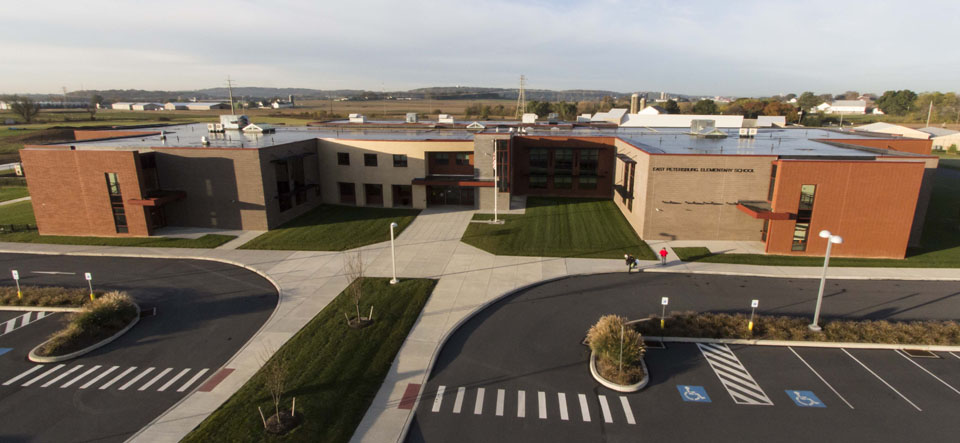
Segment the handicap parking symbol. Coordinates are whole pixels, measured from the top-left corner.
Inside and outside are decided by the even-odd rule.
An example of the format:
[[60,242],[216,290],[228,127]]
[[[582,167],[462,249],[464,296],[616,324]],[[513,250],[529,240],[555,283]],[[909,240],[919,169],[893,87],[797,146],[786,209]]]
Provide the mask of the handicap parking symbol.
[[827,406],[811,391],[785,390],[787,394],[796,405],[800,407],[813,407],[824,408]]
[[710,398],[707,393],[704,387],[700,386],[681,385],[677,385],[678,390],[684,402],[700,402],[707,403],[711,402]]

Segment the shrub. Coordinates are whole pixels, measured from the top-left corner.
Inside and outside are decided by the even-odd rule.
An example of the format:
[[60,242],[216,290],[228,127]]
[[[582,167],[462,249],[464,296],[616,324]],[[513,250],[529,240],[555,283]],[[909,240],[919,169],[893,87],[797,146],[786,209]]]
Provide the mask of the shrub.
[[92,345],[111,336],[126,327],[137,315],[137,308],[128,295],[118,291],[114,291],[86,304],[80,312],[75,313],[70,316],[68,325],[63,329],[53,334],[47,342],[38,350],[38,354],[44,356],[67,354]]
[[622,384],[632,384],[638,382],[643,376],[641,361],[645,350],[640,333],[631,327],[625,327],[626,318],[614,315],[605,315],[588,331],[587,339],[591,350],[595,353],[597,361],[597,368],[601,376],[609,380]]
[[0,288],[0,305],[17,306],[70,307],[79,307],[89,300],[89,293],[87,288],[40,287],[36,286],[21,286],[22,299],[17,297],[17,290],[15,286],[5,286]]
[[947,150],[948,153],[955,155],[958,153],[958,149],[957,144],[951,144]]

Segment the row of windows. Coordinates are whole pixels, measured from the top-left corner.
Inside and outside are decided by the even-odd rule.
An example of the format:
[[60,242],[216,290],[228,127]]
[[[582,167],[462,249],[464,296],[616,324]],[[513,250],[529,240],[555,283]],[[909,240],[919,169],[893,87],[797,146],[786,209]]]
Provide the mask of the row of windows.
[[[412,185],[392,185],[391,187],[393,198],[393,207],[401,207],[412,206]],[[383,206],[383,185],[365,183],[363,186],[366,206]],[[342,204],[356,204],[355,184],[351,182],[338,182],[339,197]]]
[[[408,167],[408,160],[407,155],[397,154],[393,154],[393,167]],[[378,154],[373,154],[368,153],[364,154],[364,165],[370,167],[374,167],[378,166]],[[343,152],[338,152],[337,157],[338,165],[350,165],[350,157],[349,153]]]
[[[574,167],[575,159],[574,149],[555,149],[551,150],[544,148],[534,148],[529,150],[529,164],[532,172],[544,172],[548,167],[549,163],[550,153],[553,152],[553,167],[555,171],[572,171]],[[579,149],[578,162],[580,174],[585,175],[597,175],[598,167],[599,149]]]
[[117,233],[128,233],[128,227],[125,215],[125,209],[123,203],[123,199],[120,187],[118,175],[115,173],[105,173],[105,178],[113,217],[115,225],[115,229]]
[[[572,189],[573,183],[573,176],[569,175],[552,175],[553,189]],[[597,189],[597,177],[593,176],[579,176],[577,182],[577,189]],[[529,178],[529,187],[543,189],[547,188],[548,179],[548,175],[531,175]]]
[[[450,160],[450,153],[444,153],[435,153],[433,157],[434,159],[434,163],[438,165],[448,165]],[[456,153],[454,160],[456,165],[469,165],[469,153]]]

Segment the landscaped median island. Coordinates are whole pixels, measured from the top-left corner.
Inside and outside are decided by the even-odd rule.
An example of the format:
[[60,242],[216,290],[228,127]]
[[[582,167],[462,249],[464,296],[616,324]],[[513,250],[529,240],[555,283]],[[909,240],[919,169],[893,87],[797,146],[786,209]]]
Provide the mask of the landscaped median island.
[[[646,243],[640,239],[612,200],[606,199],[552,198],[529,197],[524,214],[509,214],[499,216],[506,222],[502,224],[470,223],[462,238],[463,242],[497,255],[553,257],[610,258],[622,259],[627,253],[642,260],[655,260],[656,256]],[[476,214],[473,221],[493,220],[492,214]]]
[[643,388],[649,379],[643,359],[645,351],[642,337],[638,331],[626,325],[626,319],[615,315],[607,315],[600,318],[598,322],[589,329],[587,336],[587,342],[591,349],[590,369],[591,373],[599,382],[612,389],[623,392],[634,392]]
[[[21,293],[19,298],[16,286],[2,286],[0,290],[0,306],[45,307],[80,307],[90,299],[90,294],[88,288],[74,288],[31,286],[21,286]],[[94,291],[95,297],[103,295],[102,291]]]
[[[350,439],[381,385],[398,351],[436,284],[434,279],[404,279],[392,286],[387,278],[365,278],[362,282],[363,306],[376,306],[376,320],[363,329],[351,328],[344,320],[344,315],[356,315],[356,303],[348,290],[343,291],[292,338],[277,351],[249,381],[185,438],[184,442],[229,441],[233,442],[296,441],[346,442]],[[282,437],[276,437],[266,431],[263,422],[274,413],[277,402],[281,405],[281,415],[291,410],[294,397],[296,401],[295,415],[301,424]],[[276,400],[273,395],[277,385],[277,368],[285,368],[280,399]]]
[[822,332],[813,332],[807,327],[812,320],[808,317],[758,315],[754,317],[753,332],[748,329],[749,315],[742,314],[682,312],[665,317],[663,330],[658,315],[632,324],[639,333],[647,337],[681,337],[696,338],[801,341],[914,345],[940,345],[953,346],[960,345],[960,323],[953,321],[926,320],[922,321],[854,320],[821,320]]
[[48,340],[31,351],[30,358],[35,361],[44,361],[43,358],[72,358],[72,354],[91,349],[109,339],[130,328],[139,317],[139,309],[129,296],[122,292],[113,291],[84,304],[81,311],[71,314],[66,327],[52,335]]
[[321,205],[305,214],[242,245],[239,249],[296,250],[341,251],[390,240],[390,223],[395,221],[398,225],[394,232],[397,237],[416,217],[420,211],[415,209],[402,209],[332,205]]

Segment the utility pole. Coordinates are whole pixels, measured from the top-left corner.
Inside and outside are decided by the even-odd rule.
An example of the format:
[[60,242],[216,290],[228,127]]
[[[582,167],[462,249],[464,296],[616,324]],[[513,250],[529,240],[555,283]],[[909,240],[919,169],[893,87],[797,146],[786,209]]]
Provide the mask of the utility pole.
[[525,76],[521,74],[520,79],[520,84],[517,105],[516,113],[515,118],[522,118],[522,115],[525,111],[526,100],[525,99],[525,86],[524,88],[525,80]]
[[66,109],[67,96],[67,91],[65,86],[64,86],[60,89],[62,89],[63,97],[62,107],[65,109]]
[[929,127],[930,125],[930,121],[932,113],[933,102],[932,97],[929,105],[928,114],[926,125],[926,127]]
[[228,91],[231,109],[231,113],[232,115],[236,115],[235,108],[235,104],[233,99],[232,90],[232,80],[231,80],[229,75],[228,74],[227,81]]

